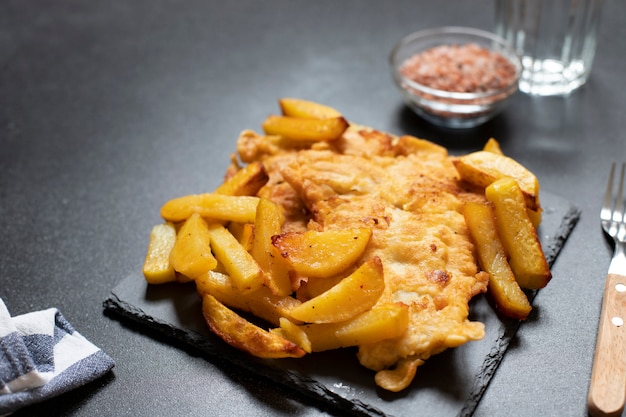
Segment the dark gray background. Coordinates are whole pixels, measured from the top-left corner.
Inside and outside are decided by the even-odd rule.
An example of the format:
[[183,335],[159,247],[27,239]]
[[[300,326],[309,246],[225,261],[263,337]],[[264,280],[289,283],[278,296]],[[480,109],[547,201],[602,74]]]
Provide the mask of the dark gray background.
[[305,402],[285,398],[286,392],[253,377],[211,364],[202,358],[103,315],[102,302],[120,280],[141,268],[151,226],[160,221],[157,208],[170,197],[213,189],[220,181],[240,130],[259,127],[266,115],[277,112],[277,99],[286,95],[316,100],[339,108],[349,119],[395,133],[409,133],[446,145],[455,153],[477,150],[490,135],[499,139],[504,151],[536,172],[544,189],[568,199],[582,209],[582,218],[555,265],[553,282],[536,297],[534,315],[522,326],[475,414],[481,416],[584,416],[603,282],[610,257],[610,247],[599,229],[598,212],[610,161],[626,159],[624,72],[626,61],[620,40],[626,37],[625,5],[615,0],[606,1],[592,76],[586,86],[569,98],[533,98],[519,94],[502,116],[471,132],[457,133],[434,129],[405,109],[390,79],[387,56],[395,41],[411,31],[442,25],[460,25],[492,29],[493,1],[267,1],[108,1],[104,2],[5,0],[0,5],[0,297],[13,315],[56,306],[81,333],[117,361],[113,374],[83,388],[15,415],[122,415],[319,416],[327,413]]

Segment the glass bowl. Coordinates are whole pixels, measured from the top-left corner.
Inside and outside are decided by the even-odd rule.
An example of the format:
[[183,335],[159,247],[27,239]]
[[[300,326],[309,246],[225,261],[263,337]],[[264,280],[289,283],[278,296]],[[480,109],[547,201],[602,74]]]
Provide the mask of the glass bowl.
[[513,48],[503,39],[496,35],[479,29],[459,27],[442,27],[415,32],[405,37],[395,45],[390,55],[390,62],[394,82],[401,91],[408,106],[423,118],[436,125],[451,128],[469,128],[477,126],[492,118],[504,109],[512,95],[517,92],[522,68],[520,59]]

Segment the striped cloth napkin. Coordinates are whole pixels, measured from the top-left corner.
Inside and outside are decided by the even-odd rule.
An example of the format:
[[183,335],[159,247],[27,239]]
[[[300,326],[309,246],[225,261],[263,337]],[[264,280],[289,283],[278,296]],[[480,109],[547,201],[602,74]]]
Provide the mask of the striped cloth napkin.
[[54,308],[11,317],[2,299],[0,299],[0,416],[8,415],[25,406],[43,401],[69,391],[97,379],[111,370],[115,364],[111,358],[81,335],[69,324],[58,310]]

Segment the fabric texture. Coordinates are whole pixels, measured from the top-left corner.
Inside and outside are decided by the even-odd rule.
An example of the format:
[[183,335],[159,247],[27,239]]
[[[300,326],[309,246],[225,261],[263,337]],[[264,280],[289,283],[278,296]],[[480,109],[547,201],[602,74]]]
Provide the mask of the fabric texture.
[[11,317],[2,299],[0,299],[0,416],[11,414],[21,408],[56,396],[88,383],[102,376],[111,370],[116,365],[110,357],[76,331],[57,309],[53,308]]

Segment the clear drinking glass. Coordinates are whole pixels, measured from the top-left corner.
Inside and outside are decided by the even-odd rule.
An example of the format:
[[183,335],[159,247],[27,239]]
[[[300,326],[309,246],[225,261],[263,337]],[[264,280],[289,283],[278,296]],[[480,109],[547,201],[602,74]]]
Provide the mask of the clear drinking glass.
[[550,95],[565,95],[572,92],[586,82],[590,72],[596,48],[597,31],[603,0],[496,0],[496,33],[511,43],[522,59],[523,70],[519,86],[520,90],[529,94],[545,96]]

